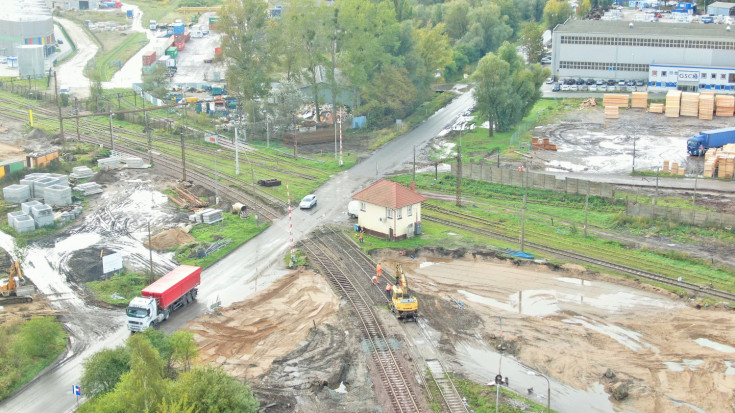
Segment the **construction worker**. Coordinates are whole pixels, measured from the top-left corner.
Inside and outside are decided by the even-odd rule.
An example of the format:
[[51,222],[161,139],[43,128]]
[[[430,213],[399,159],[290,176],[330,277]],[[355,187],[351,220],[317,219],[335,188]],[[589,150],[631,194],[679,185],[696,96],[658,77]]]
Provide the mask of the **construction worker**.
[[385,292],[387,298],[389,299],[391,298],[391,294],[392,286],[390,283],[386,283]]
[[364,232],[361,231],[359,234],[359,242],[362,243],[364,242]]
[[380,278],[382,275],[382,266],[379,262],[376,267],[377,275]]
[[377,285],[379,283],[379,279],[377,275],[376,275],[372,277],[372,280],[373,284]]

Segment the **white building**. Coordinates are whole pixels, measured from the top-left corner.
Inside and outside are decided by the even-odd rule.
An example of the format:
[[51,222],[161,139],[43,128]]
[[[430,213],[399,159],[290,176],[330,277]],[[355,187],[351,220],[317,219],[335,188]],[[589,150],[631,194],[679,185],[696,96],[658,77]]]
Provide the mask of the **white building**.
[[[735,35],[728,26],[716,24],[666,24],[662,23],[574,20],[556,27],[553,34],[552,71],[556,78],[572,77],[625,80],[643,80],[659,90],[679,88],[681,82],[682,90],[712,89],[728,93],[735,93],[735,56]],[[679,68],[692,68],[701,75],[696,81],[682,79],[677,74],[674,79],[671,72],[679,72]],[[702,73],[707,73],[707,82],[700,82]]]
[[360,202],[360,211],[358,215],[358,224],[368,234],[392,240],[401,240],[421,233],[421,204],[426,198],[416,192],[413,183],[411,190],[397,183],[385,180],[381,180],[352,196],[352,198]]

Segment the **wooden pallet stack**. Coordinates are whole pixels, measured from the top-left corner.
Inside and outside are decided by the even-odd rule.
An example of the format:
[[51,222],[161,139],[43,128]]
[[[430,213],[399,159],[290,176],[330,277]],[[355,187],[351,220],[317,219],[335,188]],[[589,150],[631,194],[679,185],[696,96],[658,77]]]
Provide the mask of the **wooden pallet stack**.
[[735,96],[731,95],[716,95],[715,101],[716,105],[716,116],[733,116],[735,113]]
[[680,116],[694,117],[698,116],[699,102],[699,93],[691,92],[683,92],[681,95],[680,112]]
[[662,173],[665,174],[669,174],[670,170],[669,162],[670,161],[666,160],[664,161],[663,162],[663,166]]
[[713,118],[715,102],[715,95],[712,93],[702,93],[699,98],[699,119],[708,120],[712,120]]
[[605,106],[604,109],[604,118],[607,119],[618,119],[619,117],[619,107],[617,106]]
[[719,156],[719,160],[717,168],[717,177],[719,178],[732,179],[735,166],[735,153],[721,153]]
[[673,175],[678,175],[679,168],[678,163],[674,162],[671,164],[671,168],[670,173]]
[[619,108],[629,108],[629,95],[625,94],[603,94],[603,107],[611,106],[615,106]]
[[553,151],[557,151],[557,145],[553,144],[551,144],[549,138],[544,138],[540,141],[539,138],[532,138],[532,148],[535,149],[540,149]]
[[665,112],[665,117],[679,117],[679,113],[680,109],[682,92],[677,90],[669,90],[666,95]]
[[649,106],[649,112],[654,113],[664,113],[665,104],[661,103],[651,103]]
[[648,92],[633,92],[632,97],[631,108],[637,108],[646,109],[648,105]]

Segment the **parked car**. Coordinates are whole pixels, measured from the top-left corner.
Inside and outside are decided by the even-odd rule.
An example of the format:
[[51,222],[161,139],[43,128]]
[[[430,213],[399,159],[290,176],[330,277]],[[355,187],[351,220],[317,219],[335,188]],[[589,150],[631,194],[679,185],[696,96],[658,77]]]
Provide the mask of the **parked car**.
[[603,92],[608,90],[606,85],[599,85],[601,86],[597,86],[597,90]]
[[612,79],[608,79],[610,80],[607,80],[607,85],[610,86],[614,86],[616,83],[616,81]]
[[634,80],[630,80],[626,82],[626,86],[635,86],[635,82]]
[[594,85],[590,85],[589,87],[589,91],[594,92],[598,91],[598,86]]
[[624,86],[626,85],[626,81],[624,80],[619,80],[617,83],[618,86]]
[[589,85],[588,87],[585,83],[585,85],[580,85],[579,88],[580,91],[588,91],[588,89]]
[[543,64],[551,64],[552,60],[550,56],[546,56],[542,58],[540,62]]
[[569,78],[564,81],[564,84],[568,85],[572,85],[577,83],[576,82],[575,79],[571,78]]
[[566,84],[563,84],[561,87],[561,91],[569,91],[571,86]]
[[553,79],[554,78],[551,77],[547,78],[545,83],[547,84],[551,84],[553,83]]
[[585,80],[581,78],[578,78],[576,81],[576,85],[581,85],[585,84]]
[[554,84],[554,86],[552,88],[552,92],[557,92],[561,90],[561,86],[557,83],[558,84]]
[[579,86],[575,84],[576,85],[573,85],[569,86],[569,91],[577,91],[579,90]]
[[596,85],[598,85],[598,86],[606,84],[605,80],[601,79],[599,79],[596,81]]
[[316,206],[317,204],[317,199],[316,195],[312,194],[308,195],[302,199],[299,205],[300,209],[311,209],[311,208]]
[[636,80],[635,84],[637,87],[641,87],[645,85],[645,82],[642,80]]
[[595,80],[591,78],[586,80],[586,85],[593,85],[595,84]]

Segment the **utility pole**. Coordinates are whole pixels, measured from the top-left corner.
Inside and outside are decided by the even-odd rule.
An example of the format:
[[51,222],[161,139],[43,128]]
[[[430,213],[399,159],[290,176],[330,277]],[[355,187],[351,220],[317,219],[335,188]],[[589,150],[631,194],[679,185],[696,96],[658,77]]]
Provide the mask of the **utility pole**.
[[337,154],[337,128],[336,117],[337,113],[336,92],[336,81],[335,77],[336,59],[337,26],[337,10],[335,7],[334,16],[334,30],[332,42],[331,58],[332,62],[331,71],[331,92],[332,104],[333,122],[335,138],[335,160],[338,161]]
[[633,155],[632,170],[632,174],[636,173],[635,172],[635,166],[636,148],[636,136],[634,136],[633,139]]
[[415,182],[416,164],[416,145],[414,145],[413,150],[413,167],[412,182]]
[[657,201],[659,193],[659,178],[660,168],[657,167],[656,184],[656,188],[654,201],[654,205],[657,205]]
[[215,151],[214,161],[215,171],[215,204],[216,206],[219,202],[218,183],[218,174],[217,161],[218,153],[222,150],[218,149],[216,150]]
[[590,189],[590,182],[588,182],[587,189],[587,191],[585,201],[585,217],[584,230],[584,234],[585,238],[587,237],[588,217],[588,208]]
[[150,221],[148,221],[148,233],[149,253],[150,273],[150,277],[149,279],[152,283],[154,280],[153,264],[152,255],[152,251],[151,234]]
[[267,148],[269,148],[269,129],[268,116],[267,111],[265,117],[266,130]]
[[184,133],[182,130],[181,137],[181,147],[182,167],[182,180],[186,182],[186,169],[185,152],[185,148]]
[[[526,184],[525,187],[523,199],[522,215],[521,232],[521,252],[525,252],[524,247],[525,249],[525,218],[527,199],[528,186]],[[526,175],[527,177],[527,172]]]
[[461,207],[461,201],[462,193],[461,189],[462,183],[462,162],[461,149],[461,145],[459,145],[457,155],[457,177],[456,200],[456,205]]
[[[79,116],[77,116],[76,119],[76,129],[78,141],[81,141],[80,135],[79,124]],[[75,96],[75,114],[78,115],[78,110],[79,112],[78,105],[78,100]]]
[[113,115],[111,110],[109,113],[109,126],[111,145],[111,150],[114,150],[113,128],[112,119]]
[[238,126],[236,126],[235,129],[235,152],[236,172],[235,170],[236,175],[240,175],[239,160],[239,148],[238,143],[239,139],[238,132]]
[[60,130],[62,141],[62,151],[65,150],[65,137],[64,133],[62,113],[61,106],[59,99],[58,91],[57,76],[56,71],[54,71],[55,94],[56,98],[57,108],[58,106],[59,118]]

